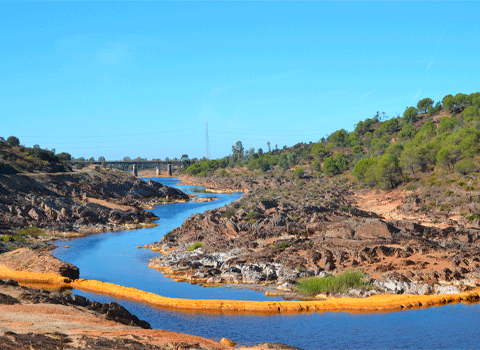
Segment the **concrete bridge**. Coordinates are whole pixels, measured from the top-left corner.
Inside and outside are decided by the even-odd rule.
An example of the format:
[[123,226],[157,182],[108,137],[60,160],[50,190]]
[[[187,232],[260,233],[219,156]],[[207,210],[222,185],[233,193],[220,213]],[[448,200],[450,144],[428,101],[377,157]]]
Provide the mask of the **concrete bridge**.
[[109,164],[114,165],[119,165],[128,166],[132,165],[132,174],[138,177],[138,169],[139,165],[151,164],[156,166],[156,174],[160,176],[162,164],[166,169],[166,174],[171,176],[176,167],[182,167],[182,161],[149,161],[145,160],[141,161],[137,161],[133,160],[129,161],[91,161],[87,160],[83,161],[79,160],[68,161],[69,164],[74,165],[82,165],[86,166],[91,165],[96,165],[104,167]]

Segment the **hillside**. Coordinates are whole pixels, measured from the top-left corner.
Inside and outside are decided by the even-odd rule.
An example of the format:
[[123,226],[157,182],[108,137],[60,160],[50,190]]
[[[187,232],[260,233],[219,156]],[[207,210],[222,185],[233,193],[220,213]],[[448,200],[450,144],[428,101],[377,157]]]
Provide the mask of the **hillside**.
[[55,154],[55,150],[42,149],[38,144],[31,148],[21,145],[19,139],[14,136],[9,136],[6,140],[2,137],[0,137],[0,175],[5,174],[10,175],[19,173],[40,172],[50,173],[71,171],[71,167],[64,163],[66,160],[70,160],[71,156],[67,153]]

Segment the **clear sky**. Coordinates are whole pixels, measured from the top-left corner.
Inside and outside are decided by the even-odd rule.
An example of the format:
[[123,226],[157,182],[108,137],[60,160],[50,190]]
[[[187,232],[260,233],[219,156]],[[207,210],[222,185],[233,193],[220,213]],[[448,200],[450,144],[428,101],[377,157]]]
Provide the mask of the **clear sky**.
[[355,123],[383,111],[390,117],[403,113],[405,108],[428,96],[437,102],[447,94],[480,92],[480,2],[474,2],[208,2],[0,2],[0,137],[18,136],[22,144],[68,152],[75,157],[104,157],[108,160],[139,157],[158,158],[188,156],[202,158],[205,151],[205,123],[209,122],[210,157],[217,158],[230,154],[233,143],[241,139],[245,148],[267,148],[267,141],[274,147],[318,140],[341,127],[352,131]]

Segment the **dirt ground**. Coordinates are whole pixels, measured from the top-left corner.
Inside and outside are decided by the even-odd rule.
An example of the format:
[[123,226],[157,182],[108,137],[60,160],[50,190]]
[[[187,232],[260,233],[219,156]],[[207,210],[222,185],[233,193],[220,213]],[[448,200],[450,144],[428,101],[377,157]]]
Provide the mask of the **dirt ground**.
[[[84,336],[91,338],[102,338],[118,340],[123,338],[128,339],[133,339],[144,344],[154,345],[171,349],[176,349],[175,344],[188,344],[196,348],[217,349],[226,349],[227,347],[215,341],[195,336],[162,330],[147,330],[136,327],[127,326],[116,322],[107,320],[95,312],[80,307],[50,304],[32,304],[25,303],[10,305],[0,304],[0,334],[7,334],[13,332],[18,334],[29,333],[45,334],[62,333],[68,335],[71,341],[70,347],[80,347],[79,340]],[[22,291],[16,288],[1,285],[0,293],[18,298]]]

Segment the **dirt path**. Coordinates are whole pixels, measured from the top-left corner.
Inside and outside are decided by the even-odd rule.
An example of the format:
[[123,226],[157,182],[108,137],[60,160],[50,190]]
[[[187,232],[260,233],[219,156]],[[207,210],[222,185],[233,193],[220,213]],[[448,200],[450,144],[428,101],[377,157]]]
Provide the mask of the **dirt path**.
[[86,201],[89,202],[99,204],[103,206],[107,207],[111,209],[118,209],[123,211],[132,210],[137,210],[135,207],[131,206],[116,204],[105,200],[88,197],[86,197]]
[[402,220],[414,222],[426,226],[444,228],[451,226],[445,221],[450,220],[458,220],[460,216],[452,216],[448,218],[442,218],[438,219],[432,215],[428,216],[424,213],[404,213],[397,208],[402,205],[406,194],[404,191],[393,190],[389,191],[371,190],[362,190],[355,193],[355,205],[362,210],[374,212],[387,220]]

